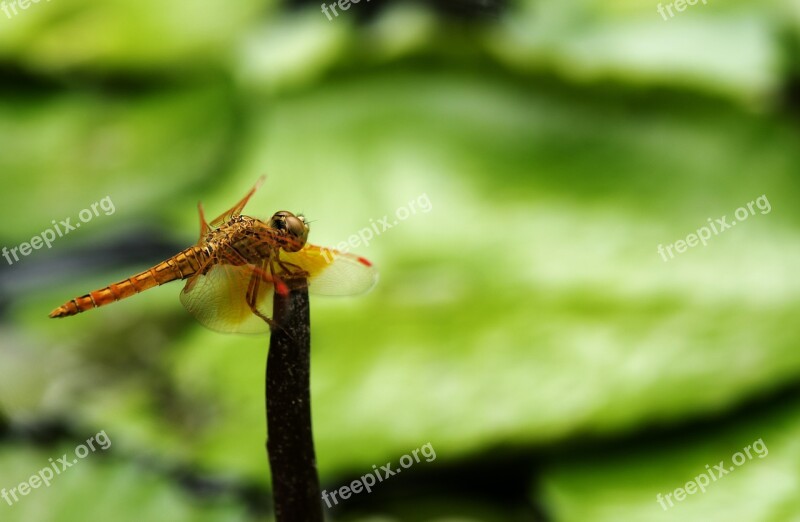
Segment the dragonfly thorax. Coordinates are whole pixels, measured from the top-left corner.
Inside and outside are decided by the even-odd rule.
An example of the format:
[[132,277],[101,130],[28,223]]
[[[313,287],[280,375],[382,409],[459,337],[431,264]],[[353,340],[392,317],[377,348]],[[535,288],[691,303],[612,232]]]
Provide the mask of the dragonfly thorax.
[[217,255],[234,264],[250,263],[255,264],[268,259],[277,258],[278,252],[282,249],[288,252],[296,252],[302,249],[306,242],[309,228],[303,216],[297,216],[285,210],[277,213],[267,222],[248,216],[236,216],[218,228],[211,231],[206,238],[206,248],[209,255]]

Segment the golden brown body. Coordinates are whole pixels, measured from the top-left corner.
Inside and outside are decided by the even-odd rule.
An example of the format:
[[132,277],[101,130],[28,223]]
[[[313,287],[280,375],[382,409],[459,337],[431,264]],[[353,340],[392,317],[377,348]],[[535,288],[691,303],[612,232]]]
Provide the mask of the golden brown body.
[[51,318],[70,316],[118,301],[159,285],[175,280],[188,278],[198,272],[206,263],[209,257],[206,249],[197,246],[193,246],[147,270],[121,281],[79,297],[74,298],[50,313]]
[[[186,279],[200,273],[205,273],[211,266],[213,262],[230,264],[236,266],[247,264],[259,264],[270,259],[275,254],[279,239],[269,224],[257,219],[241,215],[235,217],[217,229],[210,230],[198,245],[188,248],[172,257],[147,270],[129,278],[73,299],[51,312],[52,318],[69,316],[121,300],[151,288],[176,280]],[[262,241],[265,235],[271,236],[273,241]]]

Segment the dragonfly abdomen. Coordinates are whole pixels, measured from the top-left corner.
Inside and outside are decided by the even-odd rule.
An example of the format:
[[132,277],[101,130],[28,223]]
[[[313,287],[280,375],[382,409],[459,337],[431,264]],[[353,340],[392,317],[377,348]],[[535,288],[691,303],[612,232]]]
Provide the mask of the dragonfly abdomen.
[[154,287],[179,279],[185,279],[193,275],[203,268],[209,256],[207,250],[196,245],[185,250],[149,269],[126,279],[73,299],[51,312],[50,317],[64,317],[73,315],[118,301]]

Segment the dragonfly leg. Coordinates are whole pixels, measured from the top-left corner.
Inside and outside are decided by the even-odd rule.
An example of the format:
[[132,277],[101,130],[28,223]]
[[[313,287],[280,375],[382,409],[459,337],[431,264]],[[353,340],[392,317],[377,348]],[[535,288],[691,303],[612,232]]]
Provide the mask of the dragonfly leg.
[[259,291],[259,287],[263,278],[263,274],[259,271],[254,271],[250,279],[246,296],[247,302],[253,314],[265,321],[272,328],[276,328],[277,324],[273,320],[262,313],[257,308],[257,299]]
[[[275,283],[276,292],[284,296],[289,294],[289,288],[284,281],[284,279],[305,278],[308,274],[299,267],[299,266],[288,263],[298,269],[297,273],[287,269],[283,262],[275,256],[269,262],[271,278]],[[282,269],[281,276],[277,275],[276,264]]]
[[[299,266],[293,263],[292,263],[278,259],[276,259],[277,264],[279,265],[284,272],[288,274],[292,277],[308,277],[308,273]],[[292,269],[287,268],[292,266]]]

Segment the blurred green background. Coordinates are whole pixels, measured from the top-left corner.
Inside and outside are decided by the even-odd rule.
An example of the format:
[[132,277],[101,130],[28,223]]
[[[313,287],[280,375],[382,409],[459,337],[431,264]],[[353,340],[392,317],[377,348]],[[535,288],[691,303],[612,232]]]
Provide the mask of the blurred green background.
[[[107,196],[116,208],[15,263],[0,262],[0,488],[13,488],[102,429],[113,446],[89,457],[11,507],[0,499],[0,521],[269,521],[272,510],[264,442],[263,380],[267,338],[216,334],[201,327],[179,305],[180,282],[68,320],[51,321],[46,314],[66,300],[149,267],[197,240],[197,200],[214,216],[235,203],[262,173],[268,178],[245,212],[264,219],[281,209],[304,212],[312,221],[311,242],[330,247],[424,196],[431,204],[353,251],[372,260],[382,273],[379,285],[366,297],[312,299],[312,400],[318,463],[324,489],[335,489],[429,442],[438,457],[325,511],[331,521],[800,521],[800,335],[792,326],[800,311],[800,223],[798,169],[800,165],[800,1],[702,1],[664,19],[653,2],[581,0],[441,0],[425,4],[383,0],[360,2],[329,21],[316,2],[189,0],[55,0],[11,8],[0,14],[0,246],[14,247]],[[765,194],[771,209],[666,262],[656,251]],[[761,438],[770,451],[665,511],[656,500]]]

